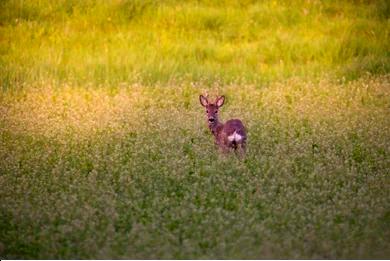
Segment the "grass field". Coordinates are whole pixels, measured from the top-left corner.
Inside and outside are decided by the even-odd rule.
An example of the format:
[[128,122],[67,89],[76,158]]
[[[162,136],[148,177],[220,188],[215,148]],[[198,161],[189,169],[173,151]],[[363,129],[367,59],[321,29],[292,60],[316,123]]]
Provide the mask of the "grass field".
[[183,1],[117,0],[113,1],[93,0],[78,1],[66,0],[53,1],[47,0],[6,0],[0,2],[1,46],[0,52],[2,71],[0,80],[3,88],[14,88],[43,81],[65,82],[80,85],[95,85],[114,86],[121,83],[141,83],[146,86],[158,83],[201,82],[210,86],[217,80],[226,83],[255,83],[259,85],[293,76],[309,78],[318,77],[326,73],[340,78],[355,79],[365,72],[380,74],[389,73],[390,55],[389,22],[390,6],[387,1],[294,1],[294,5],[287,1]]
[[[390,117],[389,4],[385,1],[297,1],[292,4],[282,1],[45,1],[8,1],[0,1],[0,258],[80,259],[127,258],[227,259],[236,258],[334,258],[390,258]],[[248,129],[248,151],[244,160],[217,153],[205,121],[204,110],[199,104],[198,95],[206,92],[213,96],[226,94],[226,103],[220,113],[223,120],[240,117]]]

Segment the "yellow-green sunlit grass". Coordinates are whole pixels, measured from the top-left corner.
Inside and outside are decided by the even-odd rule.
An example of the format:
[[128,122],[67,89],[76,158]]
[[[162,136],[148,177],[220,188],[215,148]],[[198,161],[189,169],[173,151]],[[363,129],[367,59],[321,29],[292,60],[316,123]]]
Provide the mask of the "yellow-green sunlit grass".
[[343,1],[339,2],[325,1],[294,1],[294,5],[287,1],[250,1],[243,3],[239,1],[100,1],[23,1],[10,0],[1,2],[0,20],[1,40],[0,64],[2,68],[1,81],[2,88],[13,88],[20,85],[49,79],[60,82],[114,86],[122,82],[152,84],[157,83],[202,81],[209,85],[217,79],[223,82],[261,83],[292,76],[316,77],[326,74],[354,79],[367,72],[378,74],[389,72],[389,4],[385,1]]

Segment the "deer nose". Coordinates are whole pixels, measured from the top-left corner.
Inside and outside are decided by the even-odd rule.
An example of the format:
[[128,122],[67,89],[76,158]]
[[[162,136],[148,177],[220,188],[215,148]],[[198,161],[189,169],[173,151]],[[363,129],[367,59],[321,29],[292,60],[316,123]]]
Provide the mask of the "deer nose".
[[209,122],[214,122],[214,118],[209,118],[209,120],[208,118]]

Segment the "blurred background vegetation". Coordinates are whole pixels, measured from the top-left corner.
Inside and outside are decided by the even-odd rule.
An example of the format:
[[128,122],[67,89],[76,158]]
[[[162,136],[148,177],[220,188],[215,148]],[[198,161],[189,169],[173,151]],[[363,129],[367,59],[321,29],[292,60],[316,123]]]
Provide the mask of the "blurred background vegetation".
[[83,1],[67,0],[52,1],[48,0],[2,0],[0,4],[0,63],[1,69],[0,82],[2,89],[15,88],[27,84],[47,82],[112,86],[125,83],[140,83],[144,85],[197,82],[208,84],[218,81],[224,83],[246,83],[261,84],[294,76],[313,79],[325,75],[338,78],[355,79],[364,74],[387,74],[390,69],[389,23],[390,5],[388,1],[318,1],[312,0],[278,1],[228,0],[223,1],[127,0],[87,0]]

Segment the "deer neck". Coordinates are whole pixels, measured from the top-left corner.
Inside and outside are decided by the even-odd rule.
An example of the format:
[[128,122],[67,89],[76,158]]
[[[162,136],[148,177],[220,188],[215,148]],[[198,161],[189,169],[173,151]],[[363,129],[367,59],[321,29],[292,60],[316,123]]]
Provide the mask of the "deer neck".
[[210,129],[212,133],[215,137],[216,138],[218,137],[219,133],[222,129],[223,125],[223,123],[221,123],[221,122],[217,120],[215,123],[211,124],[209,124],[209,129]]

